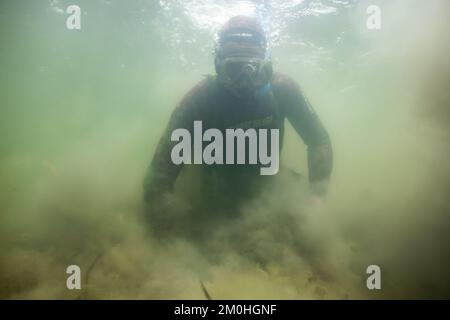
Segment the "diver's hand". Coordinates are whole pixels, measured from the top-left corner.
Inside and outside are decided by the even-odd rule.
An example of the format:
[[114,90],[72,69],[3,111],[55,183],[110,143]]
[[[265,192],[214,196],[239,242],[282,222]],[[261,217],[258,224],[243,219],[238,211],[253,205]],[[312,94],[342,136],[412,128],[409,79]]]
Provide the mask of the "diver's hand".
[[325,205],[325,200],[328,189],[328,179],[324,179],[322,180],[321,180],[310,182],[310,194],[308,202],[309,203],[311,207],[319,209],[324,207]]
[[328,179],[321,179],[323,180],[311,181],[309,185],[310,193],[313,195],[319,196],[320,197],[325,198],[326,195],[328,191],[328,186],[329,182]]
[[308,199],[308,204],[311,208],[320,209],[324,207],[325,205],[325,200],[323,197],[316,194],[310,194],[310,195]]

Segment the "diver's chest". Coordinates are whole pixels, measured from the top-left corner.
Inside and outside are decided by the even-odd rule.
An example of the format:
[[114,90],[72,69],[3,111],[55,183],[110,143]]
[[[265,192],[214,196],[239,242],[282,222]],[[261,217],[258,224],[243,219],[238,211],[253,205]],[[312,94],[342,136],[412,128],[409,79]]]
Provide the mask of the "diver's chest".
[[276,103],[266,102],[259,102],[254,101],[245,103],[228,103],[221,101],[212,101],[208,108],[207,114],[208,114],[204,122],[207,127],[213,127],[218,129],[237,128],[247,129],[252,128],[256,129],[265,128],[279,128],[282,122]]

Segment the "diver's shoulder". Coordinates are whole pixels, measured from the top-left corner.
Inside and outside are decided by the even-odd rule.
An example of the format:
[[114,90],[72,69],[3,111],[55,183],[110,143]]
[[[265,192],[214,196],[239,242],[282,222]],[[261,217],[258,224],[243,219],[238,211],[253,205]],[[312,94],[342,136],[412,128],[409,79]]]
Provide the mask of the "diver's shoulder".
[[272,86],[276,89],[286,90],[287,89],[297,89],[299,86],[297,82],[290,76],[286,74],[278,72],[274,72],[272,76]]
[[192,87],[187,92],[184,97],[184,98],[191,99],[201,97],[205,95],[207,95],[210,90],[213,80],[214,82],[214,77],[209,75],[206,75]]

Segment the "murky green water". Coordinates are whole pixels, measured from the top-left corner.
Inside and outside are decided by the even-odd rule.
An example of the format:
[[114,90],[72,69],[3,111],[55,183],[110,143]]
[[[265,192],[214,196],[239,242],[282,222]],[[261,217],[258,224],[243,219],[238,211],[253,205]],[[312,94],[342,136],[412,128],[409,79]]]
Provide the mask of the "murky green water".
[[[289,1],[36,1],[1,1],[0,6],[0,98],[0,241],[0,298],[204,298],[198,280],[203,280],[214,298],[386,298],[449,297],[449,210],[448,189],[450,185],[449,148],[449,1],[418,1],[295,0]],[[298,229],[288,229],[270,207],[252,207],[248,216],[237,225],[223,225],[203,249],[179,239],[164,247],[146,234],[139,217],[142,207],[142,178],[170,113],[186,91],[206,74],[213,74],[213,38],[220,25],[235,14],[257,14],[263,21],[270,37],[274,68],[297,79],[331,135],[336,161],[327,202],[322,209],[300,210],[294,195],[281,188],[273,203],[283,202],[298,222]],[[281,163],[306,174],[306,150],[300,139],[289,129]],[[89,272],[89,281],[80,292],[67,290],[65,268],[72,263]],[[367,265],[379,264],[383,273],[383,290],[374,292],[365,287]],[[67,30],[65,9],[73,3],[81,6],[81,30]],[[366,26],[368,5],[377,5],[381,10],[381,30],[369,30]],[[304,256],[295,250],[298,242],[308,251]],[[242,250],[236,250],[235,239],[243,240]],[[254,256],[264,256],[264,269],[259,262]]]

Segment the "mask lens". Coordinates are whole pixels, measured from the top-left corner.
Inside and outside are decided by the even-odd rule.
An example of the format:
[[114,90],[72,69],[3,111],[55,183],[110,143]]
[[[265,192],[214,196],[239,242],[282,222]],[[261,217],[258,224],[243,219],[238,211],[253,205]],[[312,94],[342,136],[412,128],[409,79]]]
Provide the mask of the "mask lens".
[[225,68],[226,75],[231,79],[234,80],[238,78],[240,76],[242,68],[243,68],[244,64],[245,63],[240,62],[230,61],[226,63]]
[[236,61],[230,60],[225,63],[225,72],[228,77],[232,80],[238,80],[240,77],[245,76],[252,78],[255,76],[258,71],[259,67],[259,63],[255,61],[248,60]]

